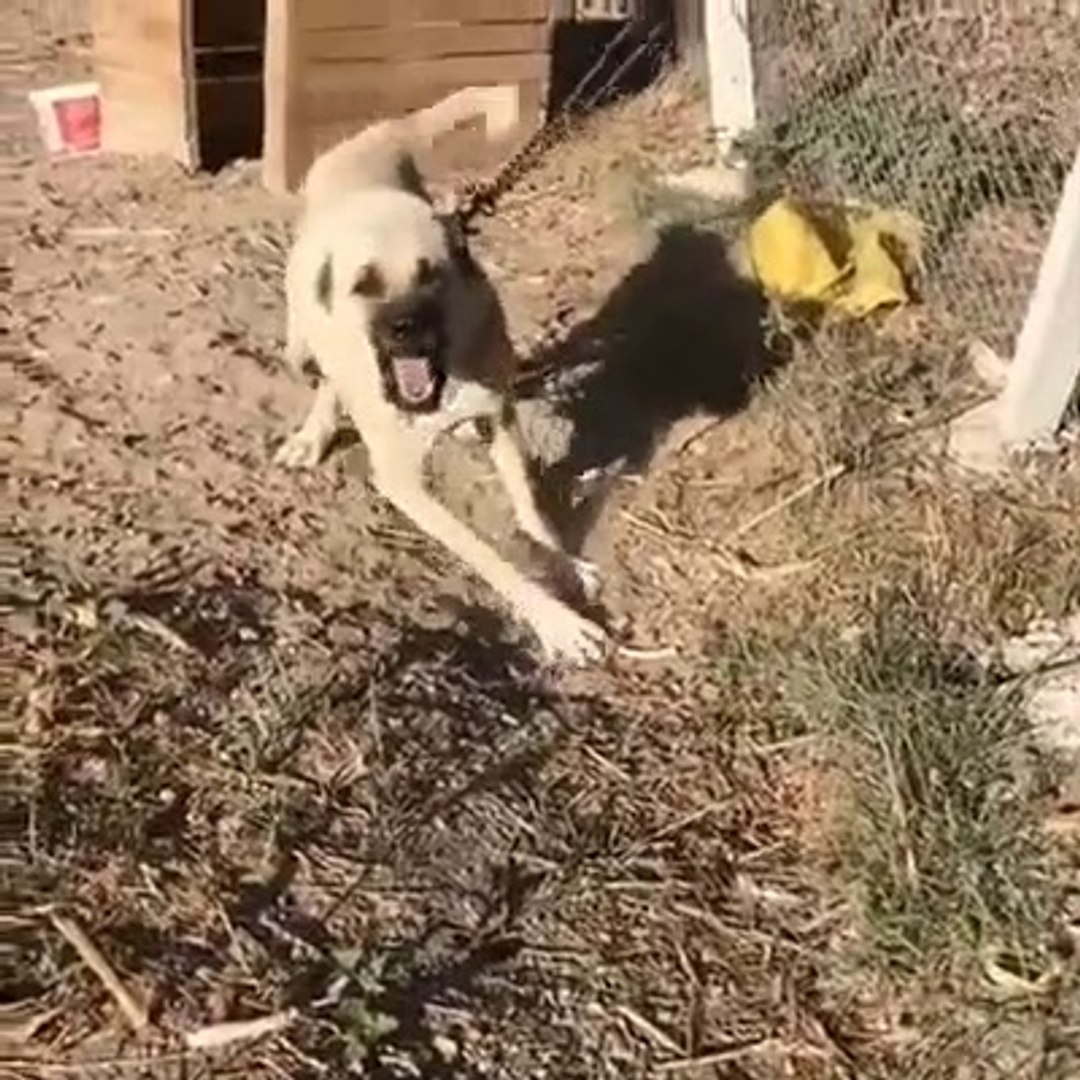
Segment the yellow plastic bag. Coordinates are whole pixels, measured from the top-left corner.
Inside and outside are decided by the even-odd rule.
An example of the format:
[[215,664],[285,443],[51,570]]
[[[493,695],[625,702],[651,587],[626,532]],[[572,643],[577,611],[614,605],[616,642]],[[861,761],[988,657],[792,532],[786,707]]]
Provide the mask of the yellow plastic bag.
[[886,306],[895,306],[909,302],[905,271],[895,253],[900,246],[917,259],[919,248],[919,225],[903,214],[883,210],[846,208],[830,212],[813,212],[784,197],[771,204],[751,225],[745,244],[750,268],[765,291],[783,300],[815,304],[856,319]]
[[771,204],[751,225],[748,238],[750,265],[765,291],[782,299],[823,303],[842,278],[845,268],[834,256],[826,242],[821,229],[802,209],[789,200],[782,198]]

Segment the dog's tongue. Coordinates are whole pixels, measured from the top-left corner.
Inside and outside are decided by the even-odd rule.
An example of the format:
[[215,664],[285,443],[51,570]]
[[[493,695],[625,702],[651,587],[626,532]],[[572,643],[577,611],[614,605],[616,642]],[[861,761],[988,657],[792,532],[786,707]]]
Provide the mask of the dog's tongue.
[[434,378],[429,361],[423,357],[398,357],[393,360],[394,373],[399,392],[404,400],[411,404],[422,404],[430,398],[434,391]]

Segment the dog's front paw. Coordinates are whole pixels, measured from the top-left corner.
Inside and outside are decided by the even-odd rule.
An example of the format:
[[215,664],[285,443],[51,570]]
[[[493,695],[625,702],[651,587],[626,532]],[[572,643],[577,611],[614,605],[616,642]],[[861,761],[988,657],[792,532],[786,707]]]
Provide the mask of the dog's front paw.
[[587,603],[592,603],[596,601],[601,590],[602,582],[599,567],[591,561],[573,556],[570,561],[577,581]]
[[566,605],[552,599],[538,610],[534,610],[531,621],[546,657],[551,661],[580,666],[598,661],[605,655],[608,639],[605,630],[596,623],[578,614]]
[[314,468],[320,463],[327,447],[328,440],[302,427],[285,440],[277,450],[274,456],[275,463],[289,469],[303,469]]

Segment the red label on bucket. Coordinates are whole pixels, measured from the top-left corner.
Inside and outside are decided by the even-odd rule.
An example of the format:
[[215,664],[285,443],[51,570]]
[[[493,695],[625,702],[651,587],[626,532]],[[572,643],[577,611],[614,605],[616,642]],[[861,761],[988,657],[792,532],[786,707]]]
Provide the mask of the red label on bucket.
[[100,143],[100,105],[98,97],[92,96],[54,101],[53,108],[64,151],[80,153],[98,150]]

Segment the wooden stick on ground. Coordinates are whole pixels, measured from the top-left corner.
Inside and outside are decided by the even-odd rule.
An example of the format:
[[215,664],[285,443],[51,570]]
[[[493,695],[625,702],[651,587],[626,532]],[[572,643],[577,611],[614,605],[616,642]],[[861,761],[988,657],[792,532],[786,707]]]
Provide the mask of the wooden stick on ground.
[[78,954],[80,958],[95,975],[114,999],[134,1032],[140,1033],[149,1025],[148,1010],[125,986],[104,956],[74,920],[51,909],[48,916],[54,927]]
[[297,1020],[300,1012],[295,1009],[288,1009],[266,1016],[243,1021],[223,1022],[187,1032],[184,1037],[187,1047],[192,1050],[205,1050],[221,1048],[234,1042],[244,1040],[252,1040],[281,1032]]
[[682,1072],[729,1064],[751,1055],[764,1053],[778,1049],[779,1041],[772,1039],[765,1039],[760,1041],[693,1058],[688,1058],[662,1063],[654,1067],[657,1074],[670,1075]]
[[846,464],[836,464],[827,469],[824,473],[809,480],[782,498],[731,531],[722,542],[723,547],[729,547],[736,541],[786,509],[843,476],[850,470]]
[[685,1053],[684,1048],[670,1036],[634,1009],[626,1005],[616,1005],[615,1011],[641,1034],[651,1041],[669,1052],[682,1058]]

